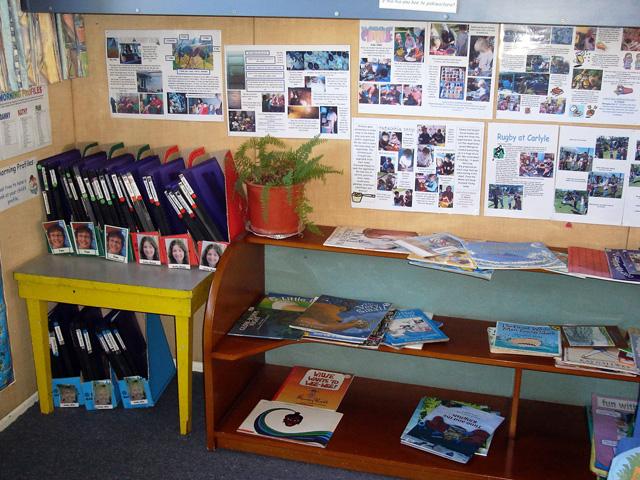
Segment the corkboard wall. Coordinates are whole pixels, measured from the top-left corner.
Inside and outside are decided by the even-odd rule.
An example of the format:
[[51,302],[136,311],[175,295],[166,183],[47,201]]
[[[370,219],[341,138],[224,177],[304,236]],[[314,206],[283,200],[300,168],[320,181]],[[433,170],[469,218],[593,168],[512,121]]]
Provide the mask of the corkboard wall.
[[[355,20],[336,20],[257,18],[177,17],[143,16],[101,16],[91,15],[85,17],[87,44],[90,61],[90,77],[72,81],[73,109],[76,141],[123,142],[130,145],[149,144],[156,147],[178,144],[182,150],[202,146],[211,151],[227,148],[233,151],[241,142],[243,138],[227,136],[226,123],[185,122],[158,120],[111,119],[109,111],[105,56],[105,29],[221,29],[223,46],[230,44],[349,44],[352,56],[351,101],[352,116],[357,116],[357,99],[359,22]],[[535,240],[544,242],[548,245],[564,247],[571,245],[591,246],[596,248],[638,246],[640,242],[640,233],[627,228],[547,221],[419,213],[406,213],[350,208],[350,142],[346,140],[333,140],[320,146],[317,152],[325,154],[325,162],[343,170],[343,175],[330,177],[326,184],[316,182],[308,186],[308,192],[315,210],[311,218],[318,224],[336,225],[341,224],[362,225],[413,230],[424,232],[448,231],[463,237],[507,241]],[[202,312],[199,312],[194,327],[194,359],[201,360]],[[289,140],[293,147],[301,141]],[[173,324],[169,321],[165,321],[165,327]]]
[[[2,269],[5,299],[8,316],[8,325],[14,369],[15,382],[0,392],[0,420],[33,394],[36,388],[30,333],[26,312],[26,303],[17,295],[17,285],[12,275],[16,268],[35,257],[45,253],[46,247],[41,224],[44,215],[41,198],[36,197],[0,213],[0,257]],[[11,165],[26,159],[42,159],[64,150],[66,146],[74,144],[74,133],[73,118],[71,114],[71,85],[68,81],[49,86],[49,97],[52,127],[52,145],[36,151],[0,162],[0,168]]]

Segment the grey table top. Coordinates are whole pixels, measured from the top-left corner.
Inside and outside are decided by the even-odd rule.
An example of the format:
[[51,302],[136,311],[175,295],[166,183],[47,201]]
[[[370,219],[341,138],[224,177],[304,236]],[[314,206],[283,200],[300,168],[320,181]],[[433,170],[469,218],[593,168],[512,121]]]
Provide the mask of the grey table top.
[[111,261],[98,257],[59,255],[45,254],[34,259],[15,269],[15,274],[46,276],[51,278],[72,279],[113,284],[118,284],[153,288],[190,291],[211,276],[212,272],[203,271],[194,266],[190,270],[176,269],[170,269],[165,266],[145,265],[134,263],[122,263]]

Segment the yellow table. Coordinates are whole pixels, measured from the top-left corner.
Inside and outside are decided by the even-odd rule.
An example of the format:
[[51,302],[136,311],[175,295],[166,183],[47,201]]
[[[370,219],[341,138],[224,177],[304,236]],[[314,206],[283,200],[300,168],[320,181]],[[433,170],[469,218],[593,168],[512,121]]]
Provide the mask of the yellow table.
[[51,413],[53,409],[47,314],[47,302],[58,302],[175,316],[180,434],[190,433],[191,423],[193,314],[207,300],[212,273],[198,270],[170,270],[165,267],[133,264],[123,264],[98,258],[57,255],[43,255],[17,269],[14,276],[18,283],[19,297],[26,299],[33,348],[40,407],[42,413]]

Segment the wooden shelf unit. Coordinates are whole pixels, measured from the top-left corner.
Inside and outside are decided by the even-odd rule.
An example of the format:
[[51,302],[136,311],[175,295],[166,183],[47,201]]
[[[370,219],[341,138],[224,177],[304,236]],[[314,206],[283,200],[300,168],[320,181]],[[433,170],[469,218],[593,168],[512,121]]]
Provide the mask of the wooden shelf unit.
[[[295,343],[311,343],[304,341],[278,341],[229,336],[225,335],[242,313],[265,294],[264,246],[269,245],[404,259],[404,255],[387,252],[372,252],[324,247],[323,243],[333,227],[321,227],[321,235],[305,233],[304,237],[278,241],[252,236],[230,246],[219,264],[206,309],[203,335],[207,442],[208,449],[227,448],[357,470],[409,478],[458,479],[593,479],[588,467],[590,447],[584,408],[519,399],[522,370],[639,382],[637,377],[556,368],[552,359],[532,356],[498,355],[489,353],[486,328],[495,322],[447,317],[438,317],[451,341],[445,343],[425,345],[422,350],[379,348],[382,352],[509,368],[514,370],[513,392],[510,398],[446,390],[356,377],[338,410],[344,415],[327,448],[321,449],[237,433],[238,426],[261,399],[271,399],[288,373],[288,368],[265,364],[265,352]],[[419,400],[427,392],[432,395],[487,404],[502,412],[507,423],[499,428],[487,458],[475,457],[466,466],[400,444],[400,435]]]

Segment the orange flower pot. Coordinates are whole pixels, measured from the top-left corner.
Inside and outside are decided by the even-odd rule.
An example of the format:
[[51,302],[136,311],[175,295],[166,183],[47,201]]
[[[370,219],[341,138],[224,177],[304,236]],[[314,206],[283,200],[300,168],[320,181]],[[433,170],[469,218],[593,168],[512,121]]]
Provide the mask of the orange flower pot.
[[304,184],[298,184],[291,187],[276,186],[269,188],[266,200],[263,205],[262,197],[265,186],[247,183],[248,213],[251,231],[263,235],[292,235],[298,233],[301,229],[300,220],[295,208],[304,193]]

